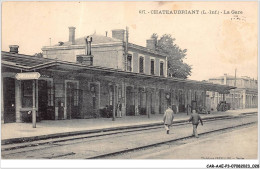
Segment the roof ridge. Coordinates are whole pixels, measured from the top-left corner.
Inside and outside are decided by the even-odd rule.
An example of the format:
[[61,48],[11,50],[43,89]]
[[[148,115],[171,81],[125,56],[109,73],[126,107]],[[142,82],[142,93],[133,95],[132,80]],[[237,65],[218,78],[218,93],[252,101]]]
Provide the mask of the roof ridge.
[[21,54],[20,53],[16,54],[11,53],[6,51],[2,51],[0,52],[5,53],[12,56],[17,57],[29,57],[30,59],[43,60],[55,61],[56,59],[47,58],[41,57],[37,57],[33,55]]
[[[93,40],[93,42],[91,43],[95,44],[106,43],[119,42],[123,42],[120,40],[112,37],[104,36],[106,35],[97,34],[93,33],[95,34],[92,34],[76,38],[75,39],[75,44],[73,45],[80,45],[86,43],[84,42],[83,42],[86,37],[89,36],[94,37]],[[67,40],[62,42],[65,43],[61,46],[66,46],[71,45],[71,42]],[[55,44],[51,46],[60,46],[60,44],[58,43]]]

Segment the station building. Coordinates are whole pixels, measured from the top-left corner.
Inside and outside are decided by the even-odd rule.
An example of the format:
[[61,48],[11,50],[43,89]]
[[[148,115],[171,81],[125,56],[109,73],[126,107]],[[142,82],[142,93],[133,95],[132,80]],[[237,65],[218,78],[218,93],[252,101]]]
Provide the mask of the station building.
[[214,91],[220,93],[227,93],[235,87],[221,84],[215,84],[191,80],[167,77],[167,55],[155,51],[155,40],[151,39],[147,40],[147,46],[143,47],[135,44],[128,43],[127,31],[121,30],[112,30],[112,37],[97,35],[93,35],[83,38],[75,39],[75,27],[69,27],[69,42],[60,42],[56,45],[43,47],[43,58],[39,58],[34,56],[19,54],[18,49],[19,46],[10,46],[10,51],[6,52],[2,51],[2,113],[2,123],[15,122],[23,122],[28,116],[28,112],[32,111],[33,91],[33,80],[16,80],[16,73],[27,72],[39,72],[41,76],[36,82],[35,93],[37,117],[38,120],[53,120],[85,118],[100,118],[105,117],[108,110],[111,112],[113,119],[120,116],[117,110],[119,105],[121,105],[122,116],[131,116],[146,115],[149,117],[155,114],[163,114],[167,106],[172,106],[176,113],[185,112],[189,104],[193,108],[199,105],[206,105],[206,91]]

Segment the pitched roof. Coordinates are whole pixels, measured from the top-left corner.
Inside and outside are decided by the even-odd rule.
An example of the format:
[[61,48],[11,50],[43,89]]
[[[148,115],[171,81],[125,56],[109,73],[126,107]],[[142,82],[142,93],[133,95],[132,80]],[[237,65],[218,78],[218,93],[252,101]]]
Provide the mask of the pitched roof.
[[[239,80],[237,79],[250,80],[257,80],[246,76],[242,76],[238,77],[239,76],[236,77],[231,75],[227,75],[226,78],[227,76],[227,80],[232,80],[236,79]],[[220,76],[211,78],[208,79],[210,80],[223,80],[225,77],[225,74],[224,76]]]
[[45,58],[41,58],[34,56],[31,55],[17,54],[2,51],[1,56],[1,61],[3,65],[10,65],[13,67],[21,68],[24,69],[28,69],[39,66],[49,64],[56,62],[56,60],[52,59]]
[[196,86],[197,87],[203,87],[204,89],[222,92],[226,92],[228,90],[236,88],[237,87],[224,85],[198,81],[185,79],[174,78],[164,77],[153,75],[149,75],[130,72],[128,72],[116,69],[102,67],[94,66],[89,66],[78,63],[72,62],[63,61],[54,59],[40,58],[34,56],[19,54],[13,54],[9,52],[4,52],[2,51],[1,55],[2,55],[1,59],[2,63],[2,65],[8,67],[16,69],[22,69],[28,71],[33,71],[31,70],[46,68],[54,66],[58,66],[63,67],[67,69],[72,68],[78,70],[89,71],[92,73],[96,72],[99,73],[103,73],[101,74],[108,73],[114,75],[125,77],[136,78],[152,79],[158,81],[163,81],[171,83],[175,82],[178,83],[191,84]]
[[[101,35],[93,34],[88,36],[92,37],[92,45],[105,44],[120,42],[122,43],[123,41],[113,38]],[[139,50],[150,53],[157,55],[164,56],[162,57],[166,57],[168,56],[164,53],[153,50],[146,47],[141,46],[136,44],[130,43],[128,43],[130,49],[131,48],[137,49]],[[72,45],[82,45],[86,45],[85,37],[83,37],[75,39],[75,43]],[[69,46],[73,44],[70,43],[72,42],[66,41],[68,42],[63,42],[63,44],[61,45],[57,44],[53,46]],[[50,48],[49,46],[48,48]]]
[[[122,42],[122,41],[117,39],[101,35],[93,34],[92,35],[88,35],[93,38],[92,44],[108,43],[117,42]],[[85,37],[80,37],[82,38],[76,38],[75,40],[75,44],[73,45],[84,45],[86,44]],[[71,42],[67,41],[68,42],[64,42],[64,44],[62,45],[67,46],[71,45]],[[54,45],[57,46],[59,46],[59,44]]]

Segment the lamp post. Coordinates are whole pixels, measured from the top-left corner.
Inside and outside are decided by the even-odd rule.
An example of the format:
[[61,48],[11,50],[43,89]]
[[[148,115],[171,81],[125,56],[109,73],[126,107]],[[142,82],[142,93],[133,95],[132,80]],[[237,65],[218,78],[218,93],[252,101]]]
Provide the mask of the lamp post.
[[115,121],[115,113],[116,105],[116,101],[115,103],[116,99],[115,100],[116,96],[116,87],[114,83],[113,88],[113,110],[112,117],[112,121]]
[[92,83],[90,90],[92,97],[93,107],[93,111],[95,114],[96,116],[96,105],[95,100],[96,102],[95,96],[96,98],[95,93],[95,87]]

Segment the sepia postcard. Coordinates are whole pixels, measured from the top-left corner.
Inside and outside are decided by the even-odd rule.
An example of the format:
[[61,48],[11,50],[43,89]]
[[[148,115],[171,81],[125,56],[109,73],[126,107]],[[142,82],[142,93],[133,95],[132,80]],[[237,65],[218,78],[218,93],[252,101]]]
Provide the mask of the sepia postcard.
[[2,5],[1,44],[1,163],[3,168],[135,168],[190,168],[194,167],[211,168],[259,168],[258,133],[258,71],[259,1],[253,1],[84,1],[3,1]]

